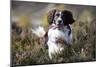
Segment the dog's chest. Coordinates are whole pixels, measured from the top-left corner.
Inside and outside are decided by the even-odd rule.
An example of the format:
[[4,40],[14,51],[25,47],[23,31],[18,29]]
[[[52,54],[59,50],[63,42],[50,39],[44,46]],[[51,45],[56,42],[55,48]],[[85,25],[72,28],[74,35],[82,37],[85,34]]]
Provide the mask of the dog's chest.
[[[54,29],[53,28],[49,29],[48,34],[48,43],[47,41],[48,46],[49,50],[48,48],[49,53],[49,57],[52,58],[52,54],[55,55],[56,53],[59,54],[63,53],[63,52],[65,49],[67,45],[68,44],[71,44],[72,36],[71,32],[70,31],[72,31],[68,28],[66,27],[64,28],[63,28],[59,30],[58,28]],[[63,39],[65,41],[67,42],[63,43],[62,44],[63,41],[62,42],[57,40],[61,39],[62,40]],[[69,33],[69,31],[70,32],[70,36]],[[57,41],[58,41],[58,42],[57,43]],[[67,44],[66,44],[66,43],[67,43]]]
[[69,37],[68,36],[69,30],[67,29],[61,29],[63,30],[55,29],[49,29],[48,34],[48,36],[49,40],[54,42],[58,39],[62,39],[67,40],[65,39]]

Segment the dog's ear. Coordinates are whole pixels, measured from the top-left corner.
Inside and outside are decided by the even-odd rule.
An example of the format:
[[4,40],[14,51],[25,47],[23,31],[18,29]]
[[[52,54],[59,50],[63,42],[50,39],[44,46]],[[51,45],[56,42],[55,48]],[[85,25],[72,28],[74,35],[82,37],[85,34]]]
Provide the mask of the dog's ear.
[[54,17],[56,10],[57,9],[52,9],[54,10],[49,11],[47,15],[47,20],[49,24],[52,24],[53,22]]
[[65,25],[74,23],[75,21],[73,17],[72,12],[71,12],[67,10],[63,10],[62,13],[62,17],[64,24]]

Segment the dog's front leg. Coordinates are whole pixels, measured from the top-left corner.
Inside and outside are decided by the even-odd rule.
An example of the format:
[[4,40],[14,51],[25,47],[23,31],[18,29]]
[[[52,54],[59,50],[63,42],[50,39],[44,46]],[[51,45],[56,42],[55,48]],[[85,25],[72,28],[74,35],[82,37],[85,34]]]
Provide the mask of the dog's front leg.
[[50,50],[48,51],[50,60],[52,59],[52,56]]

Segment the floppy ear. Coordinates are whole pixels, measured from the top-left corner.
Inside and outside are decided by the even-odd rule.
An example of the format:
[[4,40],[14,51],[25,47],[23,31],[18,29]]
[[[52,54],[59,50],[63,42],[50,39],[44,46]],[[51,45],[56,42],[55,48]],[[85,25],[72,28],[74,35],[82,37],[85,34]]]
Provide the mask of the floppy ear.
[[75,21],[73,17],[72,12],[71,12],[67,10],[63,10],[62,12],[63,16],[62,17],[64,24],[65,25],[74,23]]
[[56,11],[56,9],[52,9],[54,10],[49,11],[47,15],[47,20],[49,24],[52,24],[53,23],[54,15]]

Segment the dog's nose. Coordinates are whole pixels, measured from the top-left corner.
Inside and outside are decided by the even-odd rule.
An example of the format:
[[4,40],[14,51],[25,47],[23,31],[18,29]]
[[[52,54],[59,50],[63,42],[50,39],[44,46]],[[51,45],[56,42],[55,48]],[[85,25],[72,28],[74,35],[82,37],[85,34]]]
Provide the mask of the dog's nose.
[[60,20],[58,22],[60,25],[62,21]]

